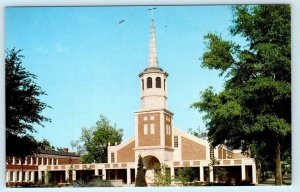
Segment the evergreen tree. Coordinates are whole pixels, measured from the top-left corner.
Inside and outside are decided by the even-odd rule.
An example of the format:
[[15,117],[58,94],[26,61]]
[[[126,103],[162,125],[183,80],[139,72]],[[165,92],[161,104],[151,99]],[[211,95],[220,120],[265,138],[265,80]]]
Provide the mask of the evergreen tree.
[[138,166],[135,185],[137,187],[146,187],[147,185],[145,178],[145,171],[143,167],[144,167],[142,160],[141,154],[140,156],[139,154],[138,161]]
[[242,147],[244,151],[251,151],[250,155],[256,159],[257,163],[265,164],[267,162],[275,165],[275,185],[281,185],[281,157],[284,152],[289,151],[291,144],[291,50],[290,5],[241,5],[233,7],[233,25],[230,30],[232,35],[244,38],[248,44],[244,47],[233,42],[224,40],[219,35],[211,34],[206,35],[207,45],[207,51],[203,54],[202,61],[202,66],[211,69],[215,69],[220,71],[220,76],[224,76],[226,81],[224,86],[224,90],[219,93],[215,93],[212,87],[201,93],[201,98],[199,102],[195,102],[192,106],[205,114],[204,118],[206,121],[208,129],[208,136],[213,145],[224,144],[231,147],[236,148]]

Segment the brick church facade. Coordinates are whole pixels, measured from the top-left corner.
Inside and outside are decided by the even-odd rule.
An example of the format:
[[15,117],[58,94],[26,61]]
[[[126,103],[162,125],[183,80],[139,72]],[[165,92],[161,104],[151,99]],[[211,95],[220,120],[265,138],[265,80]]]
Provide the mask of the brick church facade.
[[[217,166],[226,168],[230,177],[235,180],[248,180],[256,184],[256,167],[254,159],[242,155],[240,150],[231,150],[224,146],[212,147],[206,138],[198,138],[192,135],[182,131],[173,125],[173,113],[167,109],[167,83],[168,73],[159,67],[157,55],[154,21],[152,18],[150,30],[150,39],[148,65],[146,69],[139,74],[141,95],[140,100],[141,104],[139,110],[134,113],[135,117],[135,136],[117,145],[108,146],[108,163],[81,164],[47,165],[38,165],[38,179],[42,179],[44,173],[47,171],[54,175],[62,180],[56,182],[67,182],[71,180],[77,180],[81,179],[88,174],[100,177],[105,180],[120,181],[121,183],[130,185],[134,183],[137,171],[138,156],[142,155],[144,167],[146,170],[146,180],[149,185],[153,182],[153,166],[157,163],[162,163],[168,166],[172,178],[176,178],[178,170],[182,167],[187,166],[191,167],[195,173],[195,179],[200,182],[212,182],[217,179],[210,167],[211,159],[216,158],[219,162]],[[61,178],[62,172],[64,178]]]

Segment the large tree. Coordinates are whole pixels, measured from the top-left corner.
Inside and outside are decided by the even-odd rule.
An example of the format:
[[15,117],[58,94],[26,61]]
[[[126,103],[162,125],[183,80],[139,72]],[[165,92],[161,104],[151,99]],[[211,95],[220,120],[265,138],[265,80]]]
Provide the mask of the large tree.
[[89,128],[82,128],[81,137],[77,140],[71,142],[71,145],[76,148],[78,152],[82,157],[83,163],[90,163],[94,162],[101,163],[107,163],[107,148],[109,143],[113,145],[116,143],[121,143],[123,134],[123,130],[116,127],[116,125],[111,125],[109,120],[104,116],[100,114],[100,120],[96,121],[96,126]]
[[33,125],[37,124],[43,126],[43,122],[51,121],[40,113],[49,106],[41,101],[39,97],[46,94],[35,82],[36,76],[25,69],[22,65],[22,60],[23,56],[20,54],[21,50],[6,50],[5,65],[5,89],[6,111],[6,155],[12,155],[22,157],[32,154],[36,151],[38,146],[36,140],[32,137],[31,133],[36,132]]
[[207,47],[207,51],[202,55],[202,66],[211,69],[215,69],[220,71],[220,75],[225,77],[224,91],[217,93],[210,87],[201,93],[201,97],[199,102],[195,102],[192,106],[200,111],[205,113],[204,118],[207,125],[209,139],[213,145],[224,144],[236,148],[242,147],[244,151],[250,150],[250,155],[262,163],[269,160],[275,167],[275,185],[281,185],[281,157],[284,151],[289,151],[291,144],[291,50],[290,5],[242,5],[233,7],[233,24],[230,29],[231,34],[245,39],[247,46],[242,46],[234,42],[224,40],[220,35],[208,34],[205,37]]

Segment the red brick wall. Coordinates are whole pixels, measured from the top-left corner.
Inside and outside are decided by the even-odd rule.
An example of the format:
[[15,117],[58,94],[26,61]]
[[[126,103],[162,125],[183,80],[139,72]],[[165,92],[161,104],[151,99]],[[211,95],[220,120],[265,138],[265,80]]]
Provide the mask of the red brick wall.
[[[153,146],[160,145],[160,114],[158,113],[150,113],[146,114],[142,114],[138,115],[138,146]],[[155,128],[155,134],[151,134],[150,131],[150,125],[148,128],[148,134],[144,135],[144,124],[150,124],[153,123]],[[154,116],[154,120],[150,120],[150,116]],[[149,118],[146,120],[144,120],[145,115],[146,116]]]
[[135,161],[134,154],[135,141],[134,141],[130,143],[119,150],[117,152],[117,162],[133,162]]
[[58,160],[58,165],[69,164],[79,164],[80,160],[78,159],[70,159],[70,157],[65,157],[67,158],[57,158]]
[[8,165],[10,164],[6,165],[6,169],[17,169],[21,170],[23,168],[23,171],[24,170],[38,170],[38,166],[32,165],[23,165],[23,167],[22,166],[20,165]]
[[182,160],[202,160],[206,159],[206,150],[205,146],[202,145],[188,139],[184,137],[181,137],[182,153]]

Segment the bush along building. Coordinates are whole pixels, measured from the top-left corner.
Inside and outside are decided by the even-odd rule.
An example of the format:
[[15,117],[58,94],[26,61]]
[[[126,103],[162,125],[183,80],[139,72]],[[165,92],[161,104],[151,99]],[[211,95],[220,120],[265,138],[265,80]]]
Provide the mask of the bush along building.
[[[199,138],[175,128],[173,124],[173,113],[167,107],[167,83],[168,73],[159,67],[157,54],[154,21],[152,17],[150,31],[150,39],[148,65],[146,69],[139,74],[141,95],[140,99],[141,105],[139,110],[135,112],[135,136],[125,142],[108,147],[108,163],[77,164],[73,162],[68,164],[51,163],[35,164],[33,176],[25,175],[26,178],[45,180],[44,173],[50,173],[52,182],[57,183],[70,182],[98,177],[104,180],[109,180],[115,185],[131,184],[135,183],[138,165],[138,159],[141,155],[145,173],[146,181],[148,185],[153,184],[155,175],[154,167],[157,163],[162,164],[170,174],[172,186],[177,183],[180,169],[188,167],[193,172],[193,176],[190,180],[201,182],[219,182],[222,180],[226,181],[239,182],[246,180],[256,184],[256,168],[254,159],[242,155],[240,150],[232,150],[224,146],[212,147],[206,138]],[[12,178],[9,170],[8,173],[9,182],[13,177],[15,182],[16,174],[14,171]]]

